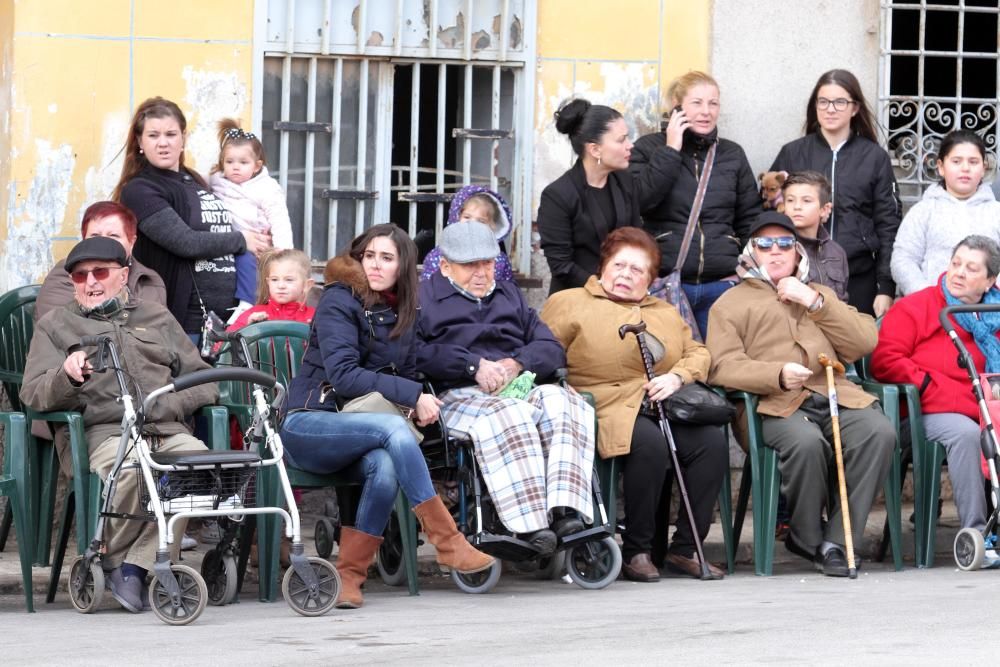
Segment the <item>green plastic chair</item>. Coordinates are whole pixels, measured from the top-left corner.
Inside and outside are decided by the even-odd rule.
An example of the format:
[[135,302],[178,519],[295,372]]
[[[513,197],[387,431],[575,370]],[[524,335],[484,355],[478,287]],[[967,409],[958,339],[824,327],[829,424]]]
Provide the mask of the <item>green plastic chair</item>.
[[[3,467],[0,473],[0,496],[7,496],[7,510],[11,515],[17,537],[20,565],[27,612],[34,612],[31,567],[35,543],[34,527],[29,510],[29,491],[31,482],[27,451],[28,428],[25,416],[20,413],[0,413],[0,422],[4,430],[3,446],[4,450]],[[4,542],[7,536],[5,532]]]
[[[753,553],[755,574],[759,576],[771,576],[773,572],[775,537],[774,529],[776,521],[780,482],[777,452],[764,444],[760,416],[757,411],[758,396],[747,392],[735,391],[729,393],[730,399],[743,405],[747,417],[749,449],[740,486],[733,530],[735,543],[739,542],[749,498],[752,493],[753,509]],[[884,413],[896,431],[897,441],[889,471],[883,486],[895,571],[903,569],[901,547],[901,455],[899,443],[899,394],[896,386],[860,380],[861,387],[879,398]],[[849,369],[848,378],[858,374]]]
[[[309,336],[309,326],[303,323],[285,321],[265,322],[247,325],[240,331],[250,347],[254,363],[260,370],[271,373],[287,388],[299,369]],[[259,597],[261,601],[273,601],[277,599],[281,529],[278,517],[271,515],[262,515],[257,522],[259,570],[260,574]],[[416,550],[417,540],[416,522],[405,496],[400,492],[395,503],[400,522],[403,551],[409,591],[411,595],[419,594]],[[249,426],[251,413],[250,386],[245,383],[224,383],[220,388],[220,401],[237,419],[243,431]],[[341,474],[317,475],[285,465],[292,487],[319,488],[357,486],[357,482]],[[259,480],[258,501],[259,506],[277,506],[287,503],[282,497],[279,476],[274,468],[262,468]],[[225,347],[221,352],[217,366],[233,364],[232,351]]]
[[[54,412],[41,414],[27,408],[21,403],[20,394],[24,368],[34,327],[34,305],[40,286],[32,285],[15,289],[0,297],[0,378],[14,411],[23,412],[29,420],[40,420],[69,425],[71,446],[75,449],[82,446],[85,451],[82,420],[77,412]],[[47,566],[50,560],[51,530],[59,470],[55,450],[51,442],[32,437],[29,432],[26,439],[28,464],[31,469],[30,502],[26,503],[29,513],[29,520],[34,524],[37,541],[33,562],[40,566]],[[81,497],[86,497],[87,480],[76,479],[71,490]],[[4,542],[5,531],[0,530],[0,543]],[[76,519],[85,518],[81,507]]]

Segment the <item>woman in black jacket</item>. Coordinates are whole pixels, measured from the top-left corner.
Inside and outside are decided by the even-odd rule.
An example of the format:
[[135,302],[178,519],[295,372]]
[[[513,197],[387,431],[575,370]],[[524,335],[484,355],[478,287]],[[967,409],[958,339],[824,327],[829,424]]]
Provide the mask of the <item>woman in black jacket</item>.
[[361,586],[381,541],[397,492],[401,485],[437,553],[438,562],[466,574],[490,568],[494,559],[474,549],[457,529],[451,515],[433,488],[426,464],[409,422],[399,413],[341,411],[337,403],[363,397],[380,399],[389,410],[393,404],[409,411],[420,426],[438,421],[440,400],[422,390],[421,384],[406,377],[414,374],[414,328],[417,306],[416,245],[401,229],[392,224],[376,225],[353,241],[349,253],[330,259],[325,274],[329,282],[315,311],[310,338],[298,375],[291,381],[281,433],[287,454],[296,466],[319,475],[341,471],[365,479],[354,527],[342,527],[337,569],[343,581],[337,608],[356,608],[362,606]]
[[830,236],[845,249],[849,262],[848,301],[860,311],[879,317],[891,306],[895,291],[890,266],[892,248],[901,218],[897,187],[889,155],[878,145],[875,121],[856,77],[846,70],[830,70],[819,78],[808,101],[805,126],[806,136],[783,145],[770,170],[793,172],[811,170],[823,173],[832,185],[834,209],[827,223]]
[[138,235],[133,251],[134,257],[160,275],[166,285],[167,307],[197,345],[206,312],[214,312],[225,320],[235,303],[235,255],[244,252],[260,253],[271,246],[269,237],[258,233],[233,231],[229,212],[198,173],[184,164],[186,119],[177,104],[159,96],[145,100],[135,111],[124,150],[125,156],[121,176],[112,198],[127,206],[138,218]]
[[762,209],[756,181],[743,149],[734,142],[718,137],[717,123],[720,107],[719,86],[707,73],[692,71],[676,79],[666,93],[674,108],[665,131],[645,135],[636,141],[630,170],[641,177],[647,173],[658,156],[666,157],[667,178],[661,190],[641,210],[646,229],[658,240],[662,255],[659,275],[666,276],[675,266],[707,154],[712,145],[716,144],[716,152],[698,223],[681,270],[682,286],[694,312],[701,334],[706,335],[709,308],[721,294],[736,283],[735,269],[740,252],[746,242],[750,225]]
[[641,226],[640,210],[643,203],[659,190],[665,177],[666,159],[658,154],[641,178],[635,178],[627,171],[633,146],[626,123],[619,111],[603,105],[594,105],[583,99],[573,99],[563,103],[554,115],[557,131],[567,135],[578,158],[572,167],[543,190],[537,218],[542,248],[551,272],[550,294],[573,287],[582,287],[598,269],[601,243],[612,230],[628,226]]

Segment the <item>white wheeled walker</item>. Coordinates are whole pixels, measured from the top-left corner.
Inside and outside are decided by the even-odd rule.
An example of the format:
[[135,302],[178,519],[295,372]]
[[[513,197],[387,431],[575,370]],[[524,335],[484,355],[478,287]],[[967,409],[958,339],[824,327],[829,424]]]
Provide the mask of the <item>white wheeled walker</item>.
[[[203,575],[189,566],[171,563],[169,552],[177,520],[195,517],[226,517],[237,522],[247,515],[278,514],[285,520],[286,534],[293,540],[290,552],[291,567],[287,570],[282,588],[292,609],[305,616],[320,616],[335,607],[341,584],[337,571],[325,559],[305,557],[299,515],[283,462],[283,450],[280,439],[270,421],[271,410],[261,388],[276,389],[275,406],[283,400],[284,387],[269,374],[250,368],[203,369],[177,378],[170,384],[154,390],[144,399],[141,410],[136,412],[116,344],[109,336],[85,337],[80,346],[98,348],[91,361],[95,373],[111,369],[116,375],[124,409],[121,437],[114,466],[106,479],[94,536],[84,555],[75,560],[70,571],[69,590],[73,606],[82,613],[92,613],[100,607],[105,587],[102,557],[106,550],[104,531],[108,517],[157,522],[158,548],[148,595],[151,609],[160,620],[172,625],[187,625],[200,616],[210,598]],[[199,385],[223,381],[253,382],[254,412],[248,435],[251,448],[245,451],[204,451],[159,453],[152,450],[143,432],[143,417],[161,396]],[[256,507],[254,501],[260,468],[275,466],[289,507]],[[138,474],[139,514],[121,514],[112,509],[120,474]],[[234,589],[237,574],[231,560],[225,574]]]

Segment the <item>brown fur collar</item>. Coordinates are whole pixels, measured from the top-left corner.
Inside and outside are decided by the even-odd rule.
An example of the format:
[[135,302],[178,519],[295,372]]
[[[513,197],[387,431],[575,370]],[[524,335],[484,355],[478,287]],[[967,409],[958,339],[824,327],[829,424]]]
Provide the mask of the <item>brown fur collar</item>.
[[381,296],[377,291],[371,290],[361,264],[348,254],[344,253],[333,257],[327,262],[324,272],[324,280],[327,286],[338,283],[349,287],[357,298],[363,302],[366,306],[370,306],[381,301]]

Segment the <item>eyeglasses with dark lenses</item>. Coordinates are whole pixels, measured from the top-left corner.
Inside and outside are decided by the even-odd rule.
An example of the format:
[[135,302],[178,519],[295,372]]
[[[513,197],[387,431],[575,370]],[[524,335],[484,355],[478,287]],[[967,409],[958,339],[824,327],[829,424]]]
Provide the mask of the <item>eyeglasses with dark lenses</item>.
[[105,280],[109,276],[112,269],[117,267],[99,267],[86,271],[84,270],[74,271],[69,275],[74,283],[79,284],[85,283],[88,279],[88,275],[93,274],[94,278],[99,281]]
[[794,248],[796,242],[795,238],[791,236],[773,237],[765,237],[754,237],[751,241],[754,246],[762,250],[770,250],[776,243],[780,250],[785,251]]

